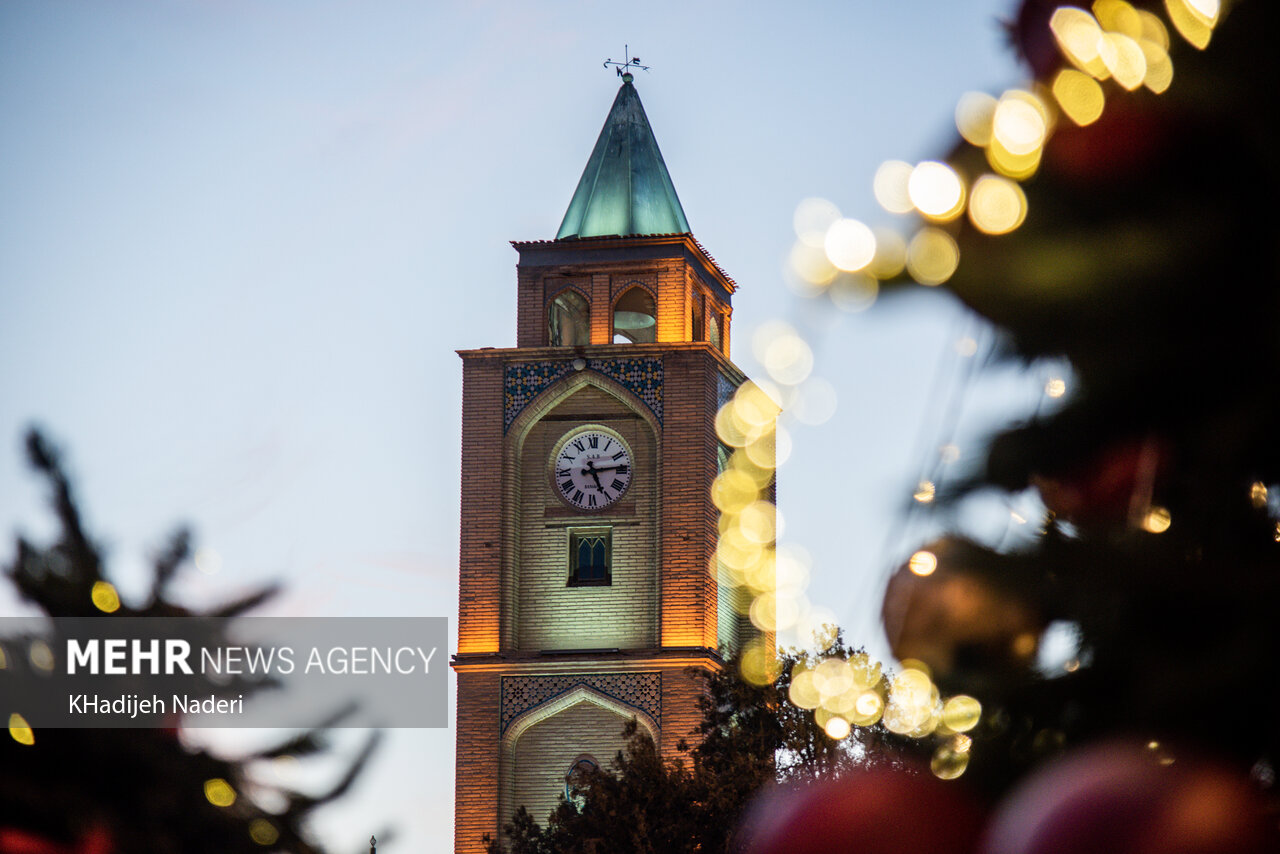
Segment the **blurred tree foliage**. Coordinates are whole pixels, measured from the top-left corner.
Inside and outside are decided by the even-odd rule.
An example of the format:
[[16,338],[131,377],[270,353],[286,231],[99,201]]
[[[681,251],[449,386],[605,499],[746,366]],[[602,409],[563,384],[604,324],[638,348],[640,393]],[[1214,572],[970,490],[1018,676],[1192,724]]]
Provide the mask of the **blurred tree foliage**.
[[[307,838],[305,823],[315,808],[344,794],[362,769],[379,739],[372,735],[342,777],[321,794],[308,794],[265,784],[253,774],[256,763],[321,754],[328,749],[326,730],[340,720],[345,711],[280,744],[231,760],[183,742],[178,727],[147,729],[35,729],[24,744],[14,737],[0,738],[0,854],[111,854],[115,852],[150,852],[154,854],[260,852],[265,850],[310,854],[323,850]],[[35,429],[27,435],[26,446],[32,467],[48,482],[60,529],[56,543],[42,548],[19,536],[16,557],[5,573],[23,597],[52,617],[150,617],[231,618],[260,604],[278,592],[271,584],[209,611],[195,611],[170,599],[170,583],[189,562],[191,535],[183,528],[175,532],[154,560],[152,582],[146,602],[135,608],[124,603],[109,616],[94,607],[94,585],[110,582],[101,548],[88,536],[57,449]],[[7,649],[6,669],[28,666],[27,656],[14,654],[33,639],[0,637],[0,649]],[[222,796],[208,796],[206,785],[219,780],[236,793],[233,802],[224,806],[227,790],[215,782]],[[266,793],[276,808],[269,811],[257,802]],[[214,619],[209,625],[224,626],[226,619]],[[226,690],[210,683],[209,692]]]

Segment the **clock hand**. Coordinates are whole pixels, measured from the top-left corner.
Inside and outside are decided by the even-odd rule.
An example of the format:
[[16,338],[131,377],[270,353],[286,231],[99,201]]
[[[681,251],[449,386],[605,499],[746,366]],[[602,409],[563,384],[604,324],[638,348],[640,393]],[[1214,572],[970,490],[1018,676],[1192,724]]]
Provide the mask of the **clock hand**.
[[583,471],[590,473],[596,483],[597,489],[602,491],[603,489],[598,473],[598,471],[594,466],[593,461],[588,461],[586,469]]
[[624,467],[625,464],[614,464],[616,465],[602,466],[598,468],[594,468],[594,471],[602,471],[615,470]]

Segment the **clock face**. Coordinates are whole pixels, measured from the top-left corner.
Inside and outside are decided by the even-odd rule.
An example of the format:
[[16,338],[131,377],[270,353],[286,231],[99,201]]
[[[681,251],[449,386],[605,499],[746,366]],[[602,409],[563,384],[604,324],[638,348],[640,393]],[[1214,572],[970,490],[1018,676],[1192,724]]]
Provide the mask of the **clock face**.
[[601,428],[588,427],[571,432],[559,445],[551,462],[552,475],[555,490],[565,502],[576,508],[587,511],[601,510],[615,503],[626,491],[630,484],[633,474],[631,452],[621,438],[612,432]]

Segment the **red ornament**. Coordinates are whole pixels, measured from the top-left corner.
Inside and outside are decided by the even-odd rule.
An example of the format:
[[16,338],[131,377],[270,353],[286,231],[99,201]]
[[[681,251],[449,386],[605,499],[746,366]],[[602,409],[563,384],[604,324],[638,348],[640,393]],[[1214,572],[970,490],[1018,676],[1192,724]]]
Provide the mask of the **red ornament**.
[[1280,836],[1266,819],[1264,802],[1246,781],[1216,764],[1123,741],[1086,748],[1057,761],[1031,777],[997,808],[980,847],[980,854],[1236,854],[1259,854],[1280,851]]
[[738,850],[746,854],[917,854],[924,852],[973,853],[983,821],[983,812],[961,790],[928,775],[881,769],[864,769],[834,780],[804,786],[776,788],[757,798],[747,810],[746,818],[738,832]]
[[1165,443],[1152,437],[1122,442],[1104,449],[1085,462],[1060,473],[1034,475],[1031,481],[1039,490],[1046,506],[1058,516],[1073,522],[1119,522],[1140,517],[1148,509],[1156,481],[1167,465],[1169,454]]

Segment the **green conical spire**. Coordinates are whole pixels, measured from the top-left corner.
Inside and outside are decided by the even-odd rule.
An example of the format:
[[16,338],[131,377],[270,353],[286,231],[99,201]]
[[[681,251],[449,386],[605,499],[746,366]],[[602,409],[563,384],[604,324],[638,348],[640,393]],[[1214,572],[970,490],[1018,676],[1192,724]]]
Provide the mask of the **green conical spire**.
[[558,231],[556,238],[619,235],[665,234],[690,232],[689,226],[630,75],[626,74]]

